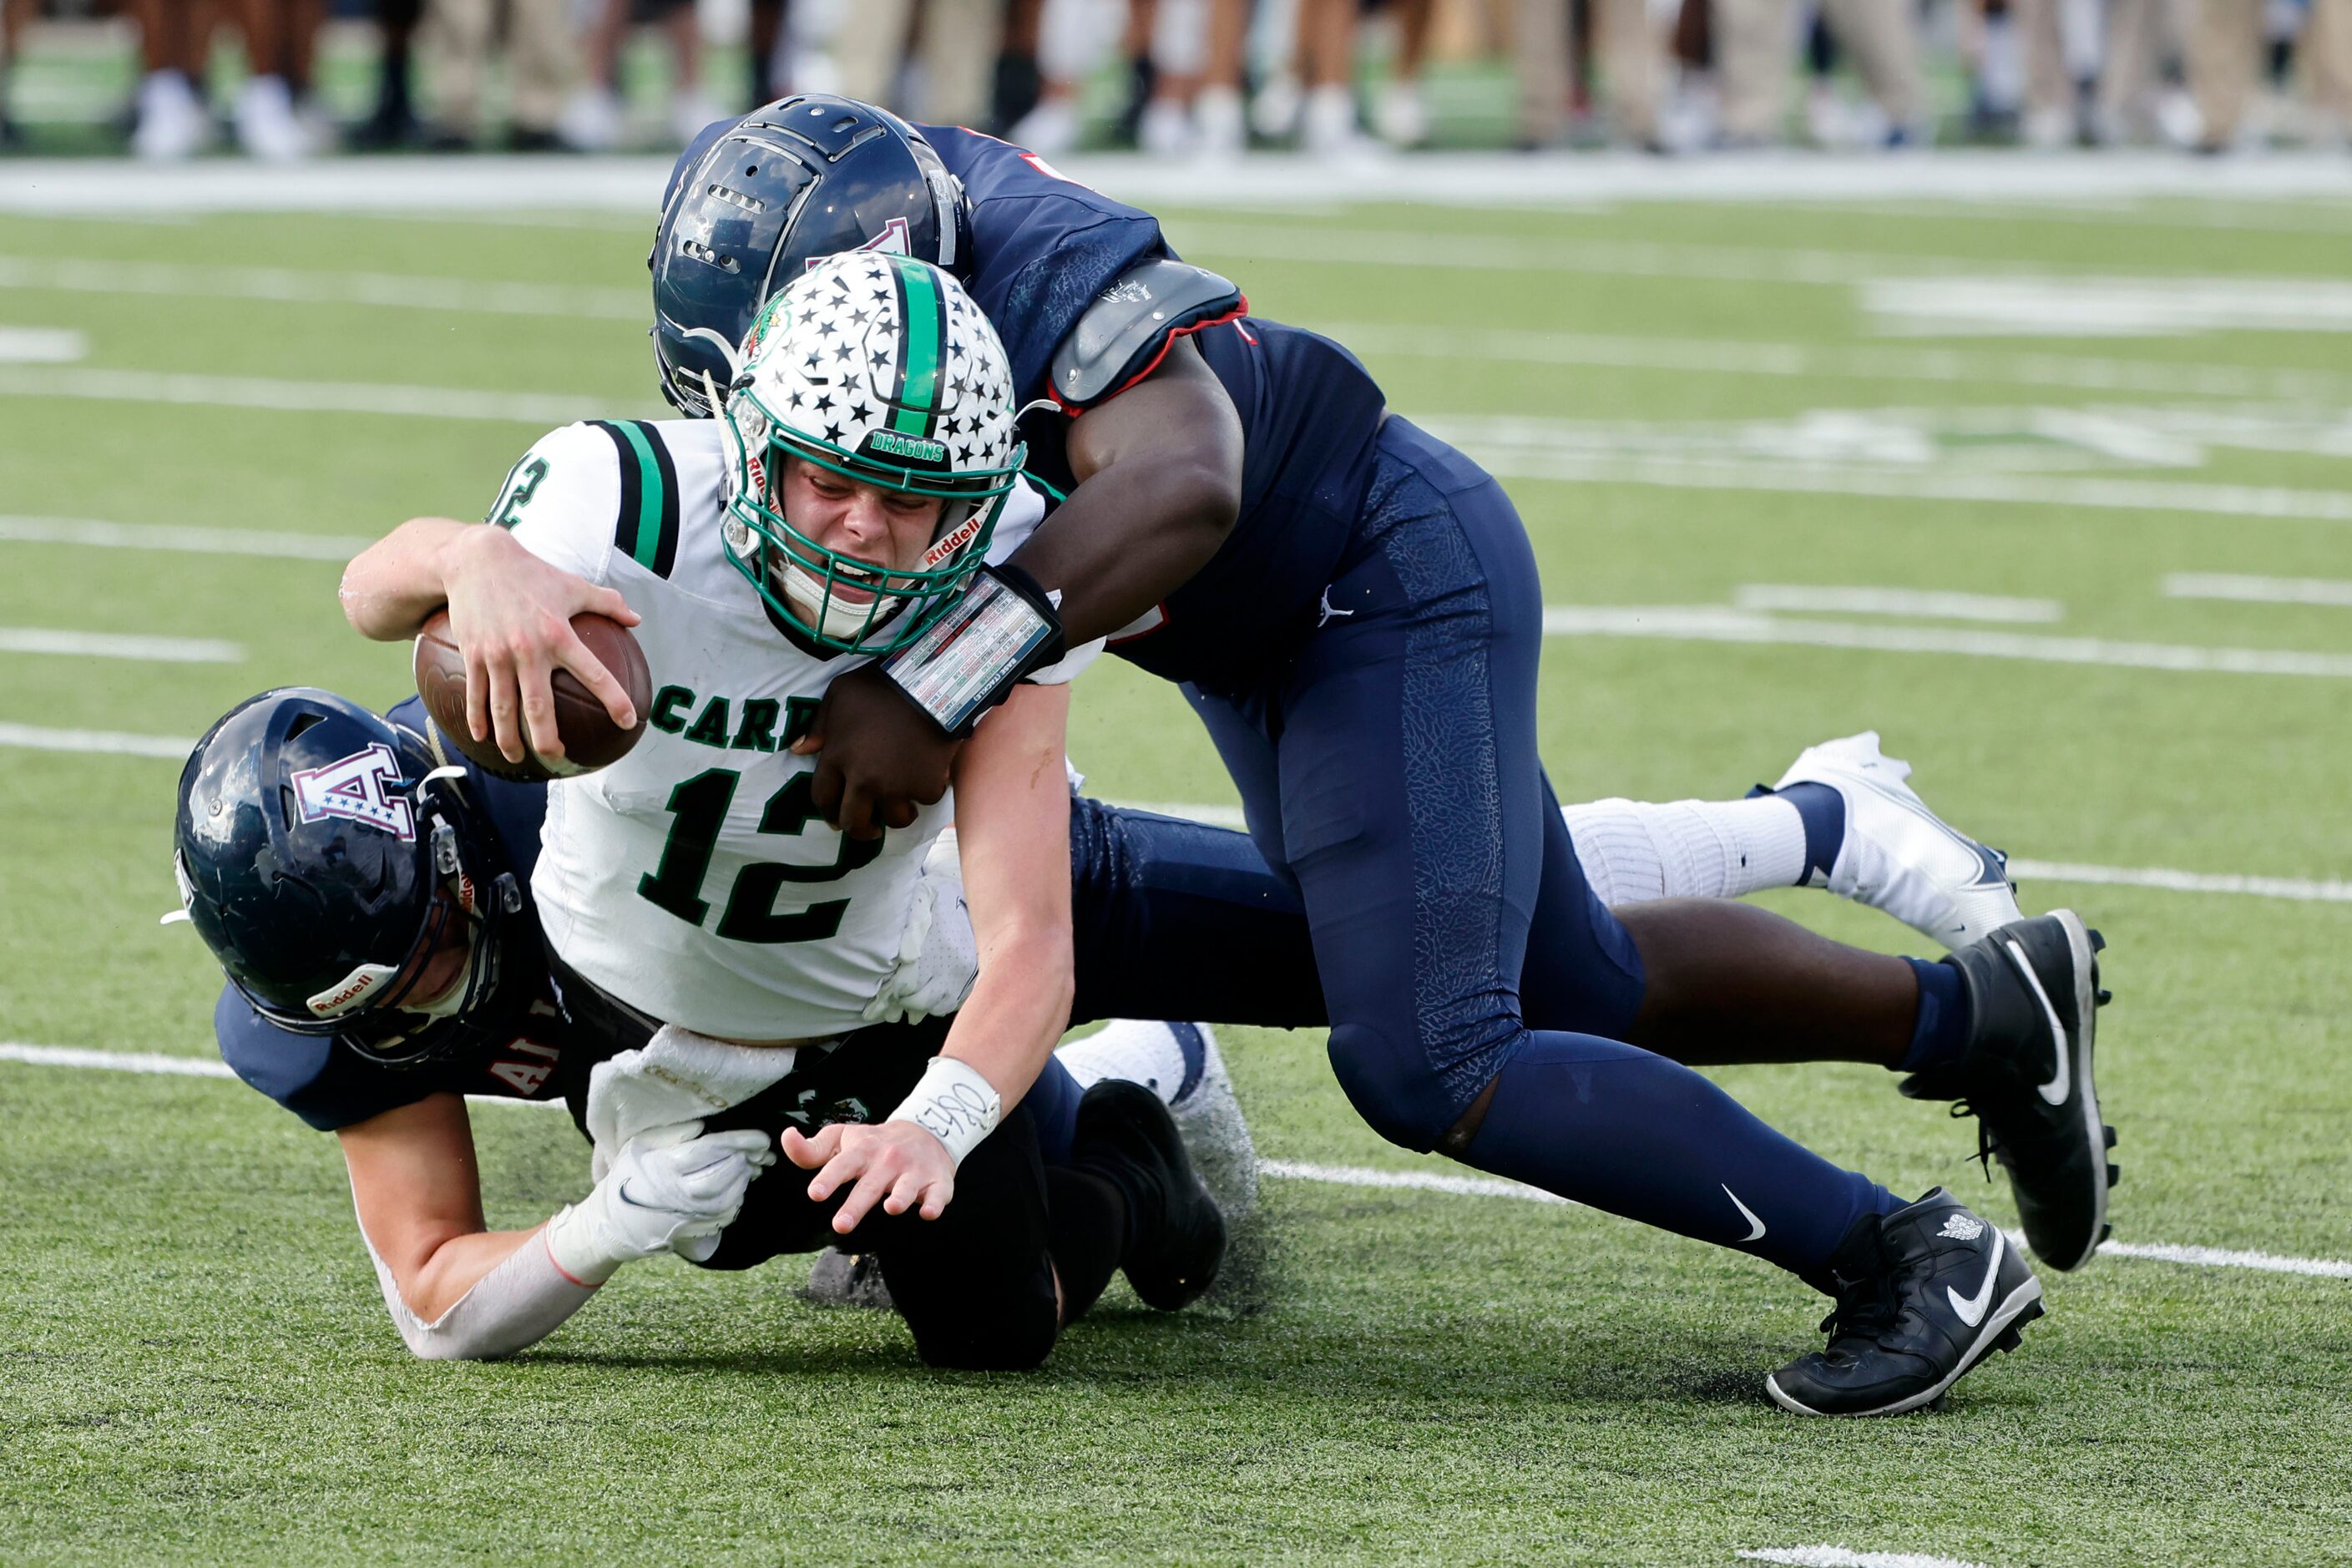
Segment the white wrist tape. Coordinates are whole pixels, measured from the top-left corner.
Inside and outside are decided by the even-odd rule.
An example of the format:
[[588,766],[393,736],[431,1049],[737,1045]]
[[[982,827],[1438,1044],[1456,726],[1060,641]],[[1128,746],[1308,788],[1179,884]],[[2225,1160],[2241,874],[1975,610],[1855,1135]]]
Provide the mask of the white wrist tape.
[[963,1061],[941,1056],[932,1058],[924,1075],[912,1092],[886,1120],[913,1121],[940,1138],[958,1167],[969,1154],[1002,1121],[1002,1099],[982,1074]]
[[628,1258],[614,1255],[598,1236],[593,1215],[584,1204],[569,1205],[556,1214],[544,1226],[544,1248],[555,1268],[581,1286],[593,1288],[607,1280]]

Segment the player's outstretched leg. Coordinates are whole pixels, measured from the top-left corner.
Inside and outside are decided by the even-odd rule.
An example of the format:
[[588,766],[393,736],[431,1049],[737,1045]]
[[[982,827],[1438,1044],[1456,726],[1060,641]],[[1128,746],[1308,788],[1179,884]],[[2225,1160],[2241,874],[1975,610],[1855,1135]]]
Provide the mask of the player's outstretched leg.
[[1951,1384],[1994,1351],[2017,1348],[2021,1325],[2042,1315],[2042,1288],[2001,1231],[1938,1187],[1907,1208],[1856,1220],[1831,1258],[1837,1305],[1823,1326],[1831,1337],[1826,1349],[1797,1359],[1767,1378],[1767,1391],[1776,1403],[1798,1415],[1880,1415],[1940,1406]]
[[1869,731],[1809,747],[1772,787],[1759,785],[1746,800],[1654,803],[1612,798],[1563,807],[1579,860],[1597,895],[1612,909],[1668,898],[1728,899],[1791,885],[1822,888],[1897,918],[1946,947],[1958,948],[2022,917],[2006,874],[2006,856],[1950,826],[1929,810],[1908,783],[1910,764],[1882,754],[1876,731]]
[[2100,985],[2097,956],[2105,941],[2070,910],[2009,924],[1948,960],[1965,978],[1972,1025],[1968,1047],[1956,1058],[1912,1074],[1899,1087],[1913,1098],[1958,1100],[1979,1120],[1980,1152],[1997,1157],[2009,1174],[2028,1242],[2038,1258],[2063,1271],[2086,1262],[2107,1235],[2106,1197],[2119,1173],[2107,1158],[2116,1135],[2103,1121],[2093,1076],[2096,1011],[2108,998]]

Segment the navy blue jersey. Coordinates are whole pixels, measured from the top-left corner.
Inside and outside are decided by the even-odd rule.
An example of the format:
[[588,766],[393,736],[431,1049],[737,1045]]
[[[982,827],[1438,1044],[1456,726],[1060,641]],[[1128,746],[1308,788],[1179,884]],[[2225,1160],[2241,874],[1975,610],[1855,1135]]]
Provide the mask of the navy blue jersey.
[[[450,1057],[410,1068],[385,1068],[328,1037],[295,1035],[264,1020],[233,987],[225,986],[215,1009],[215,1034],[223,1058],[241,1079],[321,1131],[334,1131],[444,1091],[540,1100],[561,1094],[558,1068],[573,1040],[551,994],[529,889],[544,812],[544,786],[494,779],[443,742],[436,752],[467,768],[467,796],[488,819],[493,837],[522,889],[526,904],[509,927],[515,933],[506,962],[517,966],[513,1021],[495,1037]],[[392,723],[434,740],[421,700],[412,697],[388,711]]]
[[[1252,678],[1296,636],[1312,628],[1318,603],[1360,512],[1385,398],[1367,371],[1343,346],[1305,330],[1250,317],[1200,329],[1194,340],[1238,411],[1246,439],[1241,510],[1234,532],[1213,560],[1115,651],[1162,677],[1219,688]],[[966,129],[919,127],[965,187],[972,221],[963,281],[1003,337],[1021,403],[1048,398],[1050,357],[1097,296],[1131,266],[1173,254],[1152,216],[1061,176],[1035,154]],[[1039,411],[1022,422],[1032,472],[1057,491],[1073,484],[1064,450],[1068,415]]]

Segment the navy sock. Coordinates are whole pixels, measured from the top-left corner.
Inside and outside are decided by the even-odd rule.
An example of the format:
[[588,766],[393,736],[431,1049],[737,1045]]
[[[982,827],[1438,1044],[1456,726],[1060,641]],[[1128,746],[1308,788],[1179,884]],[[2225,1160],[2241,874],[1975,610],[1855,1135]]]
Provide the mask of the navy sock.
[[1796,808],[1804,825],[1806,866],[1799,885],[1811,885],[1816,871],[1824,883],[1834,863],[1845,829],[1845,805],[1840,793],[1830,785],[1815,783],[1797,783],[1773,792],[1777,798],[1787,802]]
[[1591,1036],[1535,1031],[1500,1075],[1486,1120],[1464,1158],[1468,1164],[1636,1221],[1756,1255],[1822,1285],[1830,1258],[1852,1223],[1864,1213],[1891,1214],[1904,1203],[1862,1174],[1841,1169],[1774,1131],[1705,1078],[1685,1067],[1636,1047]]
[[1972,1019],[1963,980],[1958,969],[1948,963],[1922,961],[1915,958],[1906,960],[1914,969],[1919,985],[1919,1004],[1911,1042],[1895,1070],[1912,1074],[1957,1060],[1966,1048]]

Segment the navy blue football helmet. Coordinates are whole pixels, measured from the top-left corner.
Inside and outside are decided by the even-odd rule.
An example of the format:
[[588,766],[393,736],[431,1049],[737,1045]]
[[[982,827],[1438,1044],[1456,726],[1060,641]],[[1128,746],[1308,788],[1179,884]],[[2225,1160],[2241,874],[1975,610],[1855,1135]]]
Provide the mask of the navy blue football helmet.
[[655,305],[653,335],[662,391],[672,405],[695,417],[713,415],[703,377],[724,393],[736,373],[732,355],[764,302],[817,259],[865,247],[904,254],[958,272],[969,248],[969,214],[961,186],[919,132],[887,110],[854,100],[805,93],[782,99],[736,121],[706,127],[672,170],[649,262]]
[[[266,692],[231,710],[198,743],[180,777],[173,866],[187,915],[237,990],[272,1025],[303,1036],[331,1035],[383,1065],[407,1066],[447,1056],[488,1036],[506,1016],[506,948],[523,900],[513,873],[464,798],[461,770],[437,769],[425,740],[341,697],[320,689],[290,687]],[[460,933],[470,948],[463,983],[421,1007],[410,995],[430,960]]]

